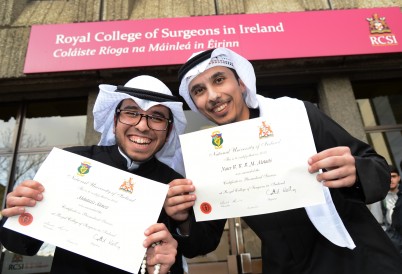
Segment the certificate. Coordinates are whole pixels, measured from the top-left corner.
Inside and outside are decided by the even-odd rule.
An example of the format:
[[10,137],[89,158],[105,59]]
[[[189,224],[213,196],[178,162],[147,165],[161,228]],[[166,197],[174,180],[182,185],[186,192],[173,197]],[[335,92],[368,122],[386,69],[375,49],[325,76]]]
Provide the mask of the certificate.
[[325,203],[325,199],[322,184],[316,181],[316,175],[308,172],[308,158],[316,153],[313,137],[305,109],[303,105],[296,115],[290,115],[289,111],[275,110],[267,116],[225,125],[186,134],[180,136],[186,173],[186,177],[192,180],[196,190],[197,199],[194,206],[194,210],[197,221],[201,221],[264,214]]
[[25,214],[8,218],[4,226],[5,227],[90,258],[132,273],[137,273],[140,268],[146,249],[142,245],[145,238],[144,231],[151,225],[156,223],[162,208],[168,190],[168,186],[109,166],[91,159],[56,148],[54,148],[39,169],[34,179],[44,185],[45,189],[43,200],[34,207],[27,207]]

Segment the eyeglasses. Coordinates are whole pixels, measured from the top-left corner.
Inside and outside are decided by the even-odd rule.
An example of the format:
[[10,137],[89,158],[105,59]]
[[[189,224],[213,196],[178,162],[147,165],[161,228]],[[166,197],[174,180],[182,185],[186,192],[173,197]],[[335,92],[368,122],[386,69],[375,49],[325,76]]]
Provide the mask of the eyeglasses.
[[123,124],[135,126],[140,123],[141,119],[145,117],[147,122],[147,126],[151,129],[158,131],[165,131],[172,122],[173,121],[169,119],[162,116],[156,116],[144,114],[127,110],[116,109],[116,113],[118,117],[119,122],[123,123]]

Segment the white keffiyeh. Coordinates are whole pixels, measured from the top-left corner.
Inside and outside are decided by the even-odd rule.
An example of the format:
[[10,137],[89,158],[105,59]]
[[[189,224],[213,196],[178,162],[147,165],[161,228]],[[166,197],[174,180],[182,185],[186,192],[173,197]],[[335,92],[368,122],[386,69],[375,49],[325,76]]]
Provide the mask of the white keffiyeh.
[[[161,150],[154,156],[160,161],[172,168],[177,172],[184,175],[184,168],[179,139],[179,135],[184,133],[187,122],[184,114],[183,107],[181,102],[158,102],[137,98],[126,93],[116,91],[118,86],[103,84],[99,85],[99,93],[95,103],[93,111],[94,119],[94,126],[95,130],[101,133],[101,138],[98,145],[112,145],[116,144],[115,135],[113,131],[115,110],[118,104],[125,99],[131,99],[135,101],[141,109],[145,111],[156,105],[163,105],[169,108],[173,115],[173,126],[167,141]],[[124,87],[146,90],[172,96],[172,93],[166,85],[158,79],[151,76],[143,75],[134,78],[127,82]]]

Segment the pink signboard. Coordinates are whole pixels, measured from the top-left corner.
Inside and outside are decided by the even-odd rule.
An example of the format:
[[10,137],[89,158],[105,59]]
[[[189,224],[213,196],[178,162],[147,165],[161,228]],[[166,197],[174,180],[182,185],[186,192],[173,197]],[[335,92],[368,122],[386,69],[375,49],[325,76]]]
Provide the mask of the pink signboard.
[[280,13],[232,15],[153,19],[47,25],[36,25],[32,26],[25,64],[24,73],[31,73],[101,69],[182,64],[195,52],[217,47],[225,47],[230,48],[251,60],[349,55],[402,52],[402,14],[399,7],[393,8],[382,8]]

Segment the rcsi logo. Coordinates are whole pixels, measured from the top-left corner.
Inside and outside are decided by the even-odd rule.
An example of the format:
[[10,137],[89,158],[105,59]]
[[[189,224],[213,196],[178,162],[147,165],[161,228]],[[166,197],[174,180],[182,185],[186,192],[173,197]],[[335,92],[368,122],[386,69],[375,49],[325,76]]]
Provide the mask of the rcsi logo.
[[392,34],[391,30],[388,25],[385,17],[379,17],[379,15],[375,13],[371,18],[366,18],[366,19],[369,23],[369,27],[371,35],[370,34],[370,39],[372,46],[389,46],[398,45],[395,35]]
[[[16,273],[18,273],[18,270],[23,270],[24,268],[23,256],[22,255],[14,254],[13,255],[11,262],[8,267],[8,270],[12,271],[16,270],[15,274]],[[23,273],[22,271],[21,273]]]

